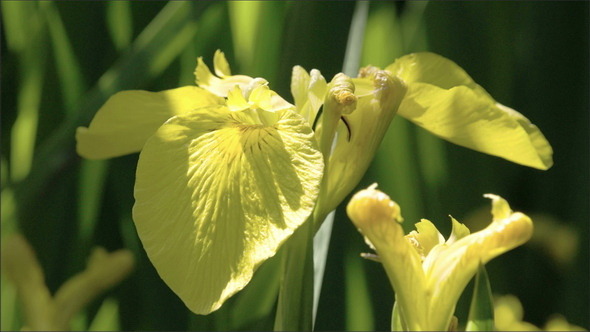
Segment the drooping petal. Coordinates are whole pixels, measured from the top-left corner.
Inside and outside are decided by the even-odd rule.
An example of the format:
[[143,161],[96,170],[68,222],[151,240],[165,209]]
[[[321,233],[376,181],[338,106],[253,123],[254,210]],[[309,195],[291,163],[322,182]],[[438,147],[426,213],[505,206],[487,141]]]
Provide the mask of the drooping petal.
[[503,158],[516,163],[535,168],[545,170],[552,166],[552,148],[538,128],[521,114],[498,103],[486,96],[464,86],[458,86],[447,90],[423,83],[415,83],[409,86],[407,96],[402,103],[399,110],[399,114],[436,135],[458,145]]
[[483,230],[466,236],[451,244],[437,247],[440,251],[435,253],[432,257],[432,262],[430,255],[423,264],[428,280],[428,288],[432,290],[432,301],[429,308],[435,308],[440,315],[432,316],[433,326],[446,327],[452,316],[456,302],[469,281],[477,271],[479,264],[485,264],[492,259],[526,242],[532,236],[533,224],[529,217],[519,212],[512,213],[506,201],[495,195],[485,195],[492,200],[494,217],[492,223]]
[[402,79],[406,84],[415,83],[427,83],[445,89],[450,89],[456,86],[465,86],[480,93],[487,94],[484,89],[475,82],[462,68],[452,61],[439,55],[428,52],[421,52],[406,55],[396,59],[394,63],[385,68],[385,70]]
[[115,157],[140,151],[148,138],[167,120],[175,115],[183,114],[198,108],[203,107],[223,104],[223,99],[195,86],[187,86],[158,92],[152,92],[136,90],[119,92],[112,96],[107,101],[98,111],[88,128],[79,126],[76,133],[77,151],[80,156],[90,159],[102,159]]
[[133,214],[138,233],[150,259],[163,279],[194,313],[206,314],[219,308],[224,301],[247,284],[258,265],[275,254],[281,243],[308,218],[314,206],[323,170],[323,161],[314,139],[312,130],[300,116],[289,110],[277,112],[278,120],[274,125],[243,124],[252,120],[246,112],[231,112],[225,106],[199,110],[173,118],[164,124],[148,142],[142,151],[138,165]]
[[397,113],[438,136],[456,144],[527,166],[545,170],[552,166],[552,148],[538,128],[520,113],[496,102],[483,88],[475,83],[467,73],[452,61],[431,53],[418,53],[402,57],[385,69],[404,80],[408,86],[408,91]]

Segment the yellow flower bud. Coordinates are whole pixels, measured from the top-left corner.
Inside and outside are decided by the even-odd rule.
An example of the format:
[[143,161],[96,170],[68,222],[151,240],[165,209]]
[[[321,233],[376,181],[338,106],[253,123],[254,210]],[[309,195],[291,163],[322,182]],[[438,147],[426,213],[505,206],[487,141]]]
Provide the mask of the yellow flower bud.
[[[399,205],[390,199],[388,195],[376,189],[377,185],[376,183],[366,189],[360,191],[353,196],[347,207],[347,213],[354,224],[363,234],[372,233],[380,234],[383,228],[388,226],[394,221],[400,222],[403,221]],[[374,231],[379,230],[378,233]]]

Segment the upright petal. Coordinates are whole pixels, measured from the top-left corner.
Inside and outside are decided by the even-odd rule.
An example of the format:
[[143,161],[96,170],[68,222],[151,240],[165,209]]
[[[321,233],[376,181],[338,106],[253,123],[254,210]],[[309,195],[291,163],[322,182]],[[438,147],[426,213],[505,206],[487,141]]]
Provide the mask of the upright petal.
[[226,59],[224,53],[219,50],[215,50],[217,51],[214,54],[214,69],[217,76],[221,77],[230,76],[231,72],[229,64]]
[[425,287],[425,275],[422,269],[421,259],[418,253],[404,237],[404,232],[398,221],[402,220],[399,206],[384,193],[375,189],[377,185],[373,185],[355,194],[347,206],[347,213],[353,223],[358,229],[370,242],[374,247],[393,287],[396,294],[396,302],[402,315],[410,330],[424,330],[428,329],[427,312],[427,295]]
[[252,77],[244,75],[236,75],[230,76],[230,68],[223,53],[218,50],[214,56],[214,70],[218,76],[213,75],[207,65],[203,61],[202,57],[199,57],[197,61],[197,66],[195,70],[196,81],[197,85],[218,96],[222,97],[226,97],[229,91],[237,85],[243,90],[253,79]]
[[358,183],[368,167],[393,117],[396,113],[399,105],[406,91],[405,85],[398,79],[389,75],[385,71],[369,70],[365,69],[363,77],[354,79],[355,93],[358,97],[356,109],[350,114],[343,116],[344,121],[340,121],[336,145],[331,155],[329,163],[328,189],[330,201],[324,209],[328,212],[335,208]]
[[136,90],[118,92],[107,100],[105,104],[100,108],[88,127],[79,127],[76,132],[77,148],[78,155],[90,159],[106,159],[140,151],[148,138],[167,120],[175,115],[180,115],[198,108],[203,107],[222,104],[224,100],[200,88],[193,86],[187,86],[158,92],[152,92]]
[[437,229],[432,222],[426,219],[422,219],[421,221],[415,224],[416,230],[409,233],[406,237],[414,246],[422,257],[426,257],[433,248],[438,245],[444,243],[444,238]]
[[291,88],[291,92],[293,96],[297,111],[303,118],[307,120],[310,126],[314,124],[318,112],[322,104],[327,90],[327,83],[325,79],[318,70],[314,69],[308,74],[306,70],[299,66],[294,66],[292,71]]
[[194,313],[206,314],[218,309],[226,299],[241,289],[249,282],[255,269],[266,259],[274,255],[281,244],[309,217],[315,204],[323,171],[323,161],[314,139],[312,130],[300,116],[289,110],[275,112],[278,120],[273,125],[245,124],[254,120],[247,112],[231,112],[225,107],[211,107],[175,117],[165,123],[147,143],[139,158],[133,214],[139,236],[150,259],[162,278]]
[[397,113],[438,136],[456,144],[527,166],[545,170],[552,166],[552,149],[540,130],[521,114],[512,109],[498,103],[480,86],[475,83],[467,73],[452,61],[431,53],[417,53],[402,57],[386,68],[386,70],[399,77],[408,85],[408,91]]

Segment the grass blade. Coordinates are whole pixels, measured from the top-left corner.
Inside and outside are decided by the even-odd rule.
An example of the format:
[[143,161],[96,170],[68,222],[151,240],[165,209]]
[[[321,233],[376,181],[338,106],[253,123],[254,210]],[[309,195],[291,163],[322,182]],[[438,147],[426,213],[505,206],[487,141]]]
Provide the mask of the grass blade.
[[61,90],[64,102],[64,107],[67,117],[74,117],[75,107],[76,103],[86,89],[86,85],[83,79],[80,67],[73,50],[63,23],[59,13],[53,2],[49,1],[40,2],[41,8],[47,22],[48,29],[57,70],[61,85]]
[[357,1],[352,19],[343,65],[343,73],[352,77],[356,77],[360,64],[364,38],[365,34],[365,29],[367,22],[369,7],[369,1]]
[[21,84],[20,83],[17,99],[17,117],[11,131],[11,155],[10,162],[11,180],[16,183],[28,175],[32,167],[40,105],[41,101],[45,63],[44,51],[45,47],[45,22],[40,17],[40,11],[37,3],[16,2],[2,2],[2,9],[5,33],[7,37],[9,49],[17,54],[19,58],[18,64]]
[[131,4],[129,1],[109,1],[107,4],[106,18],[109,31],[115,47],[118,51],[122,51],[130,45],[132,39],[133,31]]
[[494,331],[494,307],[490,283],[484,266],[481,264],[476,276],[472,299],[470,308],[468,321],[466,327],[466,331]]
[[[37,162],[32,166],[31,173],[24,179],[15,185],[15,192],[21,205],[21,209],[29,209],[34,202],[36,194],[40,192],[55,173],[62,169],[68,161],[77,158],[73,149],[75,128],[81,124],[87,124],[95,112],[106,100],[112,94],[122,89],[137,88],[142,82],[155,78],[180,52],[195,32],[190,30],[196,29],[195,22],[209,3],[169,2],[137,38],[129,50],[99,80],[93,89],[89,91],[79,103],[79,109],[75,117],[62,123],[44,143],[40,146],[36,155]],[[147,68],[146,64],[156,63]]]
[[349,331],[375,331],[374,312],[369,292],[365,268],[364,270],[362,259],[355,250],[348,250],[345,262],[347,262],[344,267],[345,271],[345,279],[346,285],[345,292],[346,304],[346,329]]

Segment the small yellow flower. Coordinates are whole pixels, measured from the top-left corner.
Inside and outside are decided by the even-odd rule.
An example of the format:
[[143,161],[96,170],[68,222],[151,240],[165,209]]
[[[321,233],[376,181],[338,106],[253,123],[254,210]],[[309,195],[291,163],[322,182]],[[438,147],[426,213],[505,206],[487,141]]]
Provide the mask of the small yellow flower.
[[507,202],[498,196],[489,194],[484,196],[492,200],[493,221],[486,229],[469,235],[469,229],[452,218],[453,227],[451,236],[446,241],[431,222],[425,219],[415,225],[417,230],[405,235],[399,221],[399,208],[387,195],[375,189],[374,185],[354,195],[347,207],[347,212],[353,223],[372,245],[378,254],[379,260],[383,265],[396,294],[396,300],[402,324],[409,330],[447,330],[452,319],[456,303],[467,284],[477,271],[479,264],[484,264],[495,257],[524,243],[531,237],[533,228],[531,220],[524,214],[511,211]]

